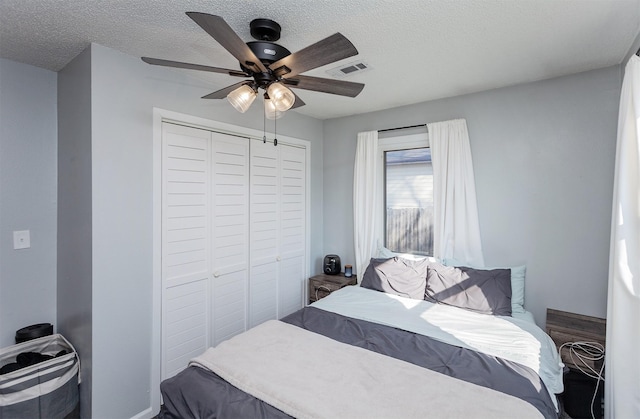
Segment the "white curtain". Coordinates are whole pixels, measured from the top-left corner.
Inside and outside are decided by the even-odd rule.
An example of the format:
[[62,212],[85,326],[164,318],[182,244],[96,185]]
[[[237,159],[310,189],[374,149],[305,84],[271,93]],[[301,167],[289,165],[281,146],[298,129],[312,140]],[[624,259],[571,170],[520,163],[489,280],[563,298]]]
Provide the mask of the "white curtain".
[[356,272],[360,281],[371,257],[375,255],[377,244],[376,233],[381,210],[378,206],[378,196],[381,192],[379,189],[377,173],[378,157],[378,131],[373,131],[358,133],[356,154],[354,168],[353,198],[354,220],[354,236]]
[[613,201],[611,241],[610,248],[605,371],[605,418],[640,418],[640,58],[634,55],[627,64],[622,87],[619,111]]
[[434,189],[434,256],[440,259],[455,259],[476,266],[484,266],[484,261],[481,243],[473,167],[467,125],[464,119],[446,121],[427,124],[432,157]]

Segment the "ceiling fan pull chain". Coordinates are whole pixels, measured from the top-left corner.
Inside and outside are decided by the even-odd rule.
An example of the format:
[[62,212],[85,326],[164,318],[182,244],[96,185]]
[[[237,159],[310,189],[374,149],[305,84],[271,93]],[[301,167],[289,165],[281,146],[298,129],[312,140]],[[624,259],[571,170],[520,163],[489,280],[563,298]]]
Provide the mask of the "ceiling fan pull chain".
[[264,106],[265,108],[263,114],[263,143],[266,144],[266,101],[264,101]]
[[274,119],[274,146],[277,146],[277,119]]

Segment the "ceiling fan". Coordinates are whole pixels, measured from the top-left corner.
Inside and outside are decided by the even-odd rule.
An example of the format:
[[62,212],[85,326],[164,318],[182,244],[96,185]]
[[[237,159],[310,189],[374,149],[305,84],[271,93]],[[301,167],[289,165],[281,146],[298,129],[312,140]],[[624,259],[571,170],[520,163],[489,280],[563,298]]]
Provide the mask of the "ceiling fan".
[[349,40],[341,34],[337,33],[294,53],[275,43],[280,37],[281,28],[279,24],[269,19],[255,19],[250,24],[250,32],[255,41],[245,43],[225,21],[222,17],[198,12],[185,13],[236,58],[240,65],[240,70],[235,70],[147,57],[141,57],[148,64],[227,74],[234,77],[249,78],[204,96],[203,99],[221,99],[226,97],[237,110],[244,113],[256,98],[259,89],[265,90],[265,116],[270,119],[279,118],[285,110],[302,106],[306,104],[288,88],[302,89],[351,97],[355,97],[364,89],[364,84],[302,75],[301,73],[359,54],[357,50]]

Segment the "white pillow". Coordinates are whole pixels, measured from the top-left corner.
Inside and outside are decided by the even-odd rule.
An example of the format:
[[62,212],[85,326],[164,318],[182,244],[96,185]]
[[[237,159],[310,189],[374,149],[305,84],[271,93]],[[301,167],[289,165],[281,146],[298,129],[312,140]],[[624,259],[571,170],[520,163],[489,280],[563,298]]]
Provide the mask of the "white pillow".
[[525,265],[512,267],[488,267],[472,266],[463,262],[453,259],[444,259],[444,264],[448,266],[465,266],[478,269],[486,269],[490,270],[495,269],[511,269],[511,280],[512,296],[511,300],[512,308],[512,313],[523,313],[527,310],[524,309],[524,301],[525,283],[526,267]]

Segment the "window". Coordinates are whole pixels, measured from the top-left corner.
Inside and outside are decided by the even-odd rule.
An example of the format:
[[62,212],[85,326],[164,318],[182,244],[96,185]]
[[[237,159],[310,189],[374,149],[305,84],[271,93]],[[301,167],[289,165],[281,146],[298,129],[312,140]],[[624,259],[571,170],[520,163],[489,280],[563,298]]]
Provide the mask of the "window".
[[431,162],[431,151],[428,145],[426,133],[380,139],[379,144],[382,170],[383,200],[380,204],[384,205],[383,218],[384,225],[380,228],[385,248],[397,253],[409,253],[419,255],[433,255],[433,170]]

